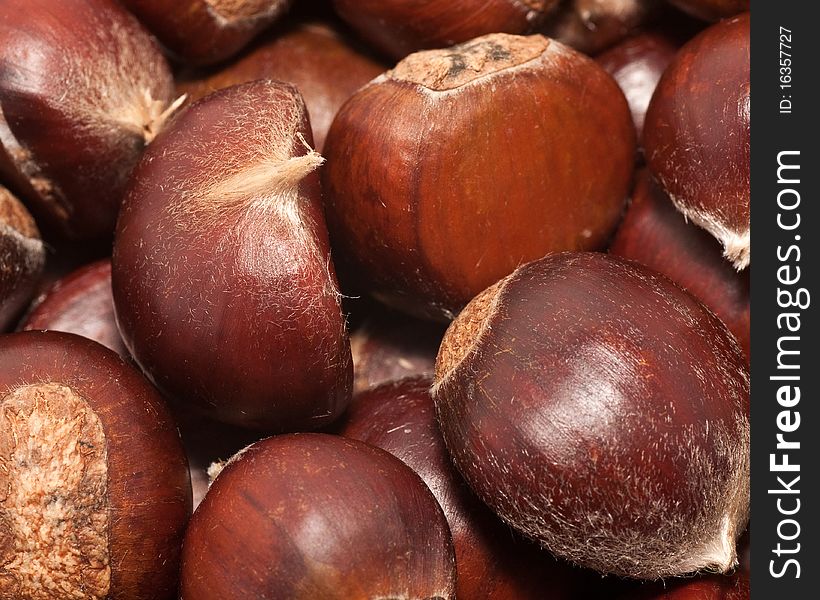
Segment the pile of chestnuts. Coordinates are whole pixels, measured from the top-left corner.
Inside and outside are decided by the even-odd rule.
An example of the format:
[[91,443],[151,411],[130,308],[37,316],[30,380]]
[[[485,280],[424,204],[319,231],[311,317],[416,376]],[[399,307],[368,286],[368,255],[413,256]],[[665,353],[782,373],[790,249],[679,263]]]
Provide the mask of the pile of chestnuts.
[[749,303],[749,0],[0,0],[0,598],[12,600],[337,600],[749,599]]

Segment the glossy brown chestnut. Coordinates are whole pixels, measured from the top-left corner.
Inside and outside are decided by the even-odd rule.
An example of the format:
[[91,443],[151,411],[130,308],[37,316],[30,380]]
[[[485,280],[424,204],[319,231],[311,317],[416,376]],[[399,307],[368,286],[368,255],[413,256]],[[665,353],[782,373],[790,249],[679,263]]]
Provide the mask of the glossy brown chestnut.
[[172,102],[173,86],[172,74],[155,41],[133,17],[112,0],[4,0],[0,22],[0,172],[24,197],[37,217],[62,234],[74,238],[111,237],[125,184],[145,145],[151,141],[175,107]]
[[736,15],[750,10],[750,0],[667,0],[672,4],[684,11],[692,15],[705,20],[714,21]]
[[215,63],[233,56],[265,28],[279,19],[289,8],[292,0],[176,0],[172,3],[165,0],[121,0],[162,42],[176,56],[192,64],[202,65]]
[[429,489],[412,470],[390,454],[361,442],[323,434],[295,434],[272,437],[254,444],[236,455],[221,471],[193,517],[185,537],[181,575],[181,598],[200,600],[242,600],[253,598],[368,600],[376,598],[410,598],[448,600],[454,599],[455,569],[452,544],[446,520]]
[[20,325],[21,330],[51,330],[72,333],[91,339],[116,352],[123,357],[128,357],[128,352],[123,342],[116,324],[111,286],[111,259],[103,259],[82,267],[56,282],[49,291],[36,301],[34,306]]
[[736,565],[735,541],[745,528],[749,509],[749,381],[744,356],[726,327],[702,303],[667,279],[634,262],[596,253],[558,253],[523,266],[475,298],[448,329],[438,357],[433,392],[440,427],[454,462],[477,495],[503,519],[556,554],[582,566],[627,577],[652,579],[708,569],[725,572]]
[[688,219],[707,230],[721,242],[726,257],[740,270],[750,264],[750,203],[750,17],[746,14],[711,26],[685,45],[661,78],[647,112],[644,133],[644,147],[648,165],[677,207]]
[[330,26],[320,23],[302,23],[265,38],[237,60],[216,71],[204,75],[190,72],[178,79],[177,91],[180,95],[185,93],[190,100],[196,100],[218,89],[258,79],[272,79],[291,83],[297,87],[304,98],[310,117],[316,149],[321,153],[327,132],[335,115],[343,103],[359,88],[386,70],[384,66],[361,50],[344,35]]
[[222,90],[192,105],[154,142],[135,171],[119,220],[114,248],[112,280],[117,319],[127,348],[153,380],[172,396],[225,422],[274,431],[320,428],[340,414],[350,400],[352,380],[350,351],[321,207],[319,180],[314,172],[323,159],[310,148],[310,126],[301,96],[291,85],[262,80]]
[[328,163],[324,173],[329,227],[338,255],[351,263],[374,295],[395,306],[422,316],[452,317],[476,294],[526,261],[560,250],[599,249],[617,224],[634,170],[635,135],[626,101],[614,80],[590,59],[541,35],[525,37],[494,33],[448,50],[417,52],[355,94],[340,110],[329,132],[325,148]]
[[353,330],[350,337],[354,374],[353,389],[354,393],[368,389],[384,383],[414,376],[433,376],[435,368],[435,360],[445,328],[443,324],[413,319],[396,312],[375,308],[360,325]]
[[642,134],[645,115],[654,90],[662,74],[676,54],[678,47],[670,37],[657,33],[642,33],[629,38],[599,55],[596,60],[616,81],[626,97],[639,138]]
[[7,189],[0,184],[0,334],[12,325],[34,293],[38,282],[43,272],[46,260],[46,251],[38,229],[32,217],[20,201]]
[[400,459],[422,477],[442,507],[452,533],[456,557],[458,598],[490,600],[542,600],[549,589],[549,600],[576,598],[580,572],[558,563],[547,553],[531,543],[518,538],[475,497],[452,464],[437,425],[432,399],[429,392],[433,379],[421,377],[381,385],[357,395],[345,416],[342,435],[363,441],[386,450]]
[[417,50],[450,46],[487,34],[501,32],[516,34],[529,33],[557,4],[559,0],[463,0],[457,2],[446,0],[332,0],[337,13],[365,39],[377,48],[393,58],[400,59]]
[[730,577],[715,575],[680,581],[669,580],[664,583],[657,583],[647,584],[634,591],[629,592],[619,597],[619,600],[750,600],[750,583],[748,574],[740,572]]
[[723,258],[720,244],[708,233],[685,220],[662,189],[654,182],[647,171],[641,171],[638,178],[631,203],[610,247],[610,253],[637,261],[667,276],[697,297],[723,321],[739,342],[748,360],[750,359],[750,276],[749,268],[739,273]]
[[33,600],[80,598],[92,600],[165,600],[175,597],[183,533],[191,511],[191,487],[184,453],[173,419],[153,387],[134,369],[109,350],[83,337],[57,332],[24,332],[0,336],[0,490],[0,597]]
[[554,14],[548,18],[540,30],[546,35],[587,54],[594,55],[626,38],[651,20],[657,13],[660,0],[565,0]]

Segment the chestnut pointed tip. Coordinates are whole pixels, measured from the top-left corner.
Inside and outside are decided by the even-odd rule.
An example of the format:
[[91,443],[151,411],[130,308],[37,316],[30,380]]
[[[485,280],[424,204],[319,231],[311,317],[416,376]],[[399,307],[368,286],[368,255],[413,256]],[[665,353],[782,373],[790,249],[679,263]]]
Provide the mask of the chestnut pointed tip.
[[748,230],[740,234],[732,233],[721,239],[724,246],[724,255],[735,267],[737,271],[742,271],[750,265],[750,231]]

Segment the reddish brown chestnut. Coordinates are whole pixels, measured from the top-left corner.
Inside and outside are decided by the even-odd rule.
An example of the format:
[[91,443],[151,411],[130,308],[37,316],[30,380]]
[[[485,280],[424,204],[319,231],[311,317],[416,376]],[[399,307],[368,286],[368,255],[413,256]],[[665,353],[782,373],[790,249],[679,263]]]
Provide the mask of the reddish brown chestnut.
[[634,130],[626,101],[616,83],[595,62],[560,44],[537,35],[528,37],[493,34],[449,49],[416,53],[354,95],[339,111],[324,146],[328,162],[324,172],[328,219],[338,256],[350,261],[377,298],[419,315],[452,317],[476,294],[526,261],[558,250],[600,248],[615,227],[628,192],[635,152]]
[[334,7],[340,16],[366,40],[382,51],[396,59],[400,59],[417,50],[429,48],[440,48],[467,41],[486,34],[501,32],[516,34],[529,33],[554,8],[559,0],[462,0],[458,2],[445,0],[333,0]]
[[685,45],[661,78],[647,112],[644,133],[644,147],[648,165],[677,207],[688,219],[707,230],[721,242],[726,257],[740,270],[750,263],[749,237],[750,145],[750,16],[745,14],[712,26]]
[[123,338],[133,357],[165,392],[225,422],[269,430],[315,429],[335,419],[349,402],[352,382],[351,357],[322,211],[318,176],[313,172],[324,160],[309,147],[312,134],[302,98],[292,85],[259,80],[217,92],[188,108],[151,146],[135,172],[123,206],[115,239],[112,279],[117,318]]
[[740,572],[730,577],[715,575],[682,581],[674,581],[670,580],[663,583],[653,583],[642,586],[619,597],[620,600],[750,600],[750,583],[748,574]]
[[143,377],[111,351],[83,337],[57,332],[25,332],[0,336],[0,533],[0,598],[43,600],[61,598],[141,600],[169,599],[175,597],[183,532],[191,511],[191,488],[185,457],[176,427],[160,397]]
[[436,355],[446,327],[442,324],[413,319],[396,312],[374,308],[363,322],[352,331],[350,339],[354,371],[354,393],[388,382],[408,377],[434,374]]
[[239,453],[222,469],[193,517],[185,537],[181,577],[181,598],[201,600],[219,600],[261,598],[365,600],[380,598],[410,598],[446,600],[454,599],[455,571],[452,545],[446,520],[429,489],[411,469],[388,453],[358,441],[322,434],[293,434],[264,439]]
[[438,356],[433,394],[443,436],[454,462],[477,495],[503,519],[556,554],[582,566],[627,577],[653,579],[707,569],[726,572],[736,564],[735,541],[745,528],[749,507],[749,466],[748,373],[742,352],[725,326],[700,302],[667,279],[638,264],[598,253],[559,253],[525,265],[475,298],[448,329]]
[[335,115],[344,102],[359,88],[383,72],[385,67],[362,51],[341,33],[327,25],[319,23],[303,23],[264,39],[236,61],[205,76],[190,73],[184,74],[177,87],[179,94],[187,94],[189,99],[196,100],[218,89],[258,79],[273,79],[291,83],[297,87],[304,98],[310,118],[317,151],[321,152],[327,132]]
[[111,287],[111,263],[109,259],[104,259],[82,267],[56,282],[36,303],[20,325],[22,330],[52,330],[73,333],[93,340],[127,358],[128,354],[116,324]]
[[674,57],[678,48],[670,37],[657,33],[642,33],[627,39],[597,57],[597,61],[615,80],[623,91],[629,105],[639,139],[642,134],[646,111],[656,86],[662,74]]
[[155,41],[131,15],[111,0],[4,0],[0,22],[0,171],[26,199],[36,216],[64,235],[75,238],[111,236],[126,179],[147,143],[151,141],[175,107],[172,102],[173,84],[171,72]]
[[231,57],[253,39],[258,33],[281,17],[290,6],[292,0],[178,0],[172,3],[165,0],[122,0],[123,4],[136,15],[160,40],[174,54],[190,63],[199,65],[212,64]]
[[4,332],[18,317],[33,294],[44,269],[46,258],[46,252],[37,227],[33,219],[21,202],[0,184],[0,333]]
[[677,211],[671,201],[645,170],[639,174],[631,203],[610,247],[610,253],[637,261],[667,276],[697,297],[720,317],[739,342],[748,360],[750,356],[750,278],[748,269],[739,273],[723,258],[720,244],[708,233],[690,223]]
[[692,15],[705,20],[714,21],[736,15],[750,10],[750,0],[667,0],[672,4],[684,11]]
[[545,23],[541,30],[546,35],[587,54],[595,54],[617,43],[633,33],[652,19],[657,12],[658,0],[566,0],[559,9]]
[[433,404],[429,391],[433,380],[426,378],[412,378],[375,387],[356,396],[344,420],[343,435],[377,446],[398,457],[420,475],[436,497],[444,512],[452,533],[456,556],[458,598],[490,600],[542,600],[547,589],[551,600],[560,600],[573,597],[579,582],[579,573],[554,561],[550,555],[533,544],[518,538],[475,497],[452,465],[436,422]]

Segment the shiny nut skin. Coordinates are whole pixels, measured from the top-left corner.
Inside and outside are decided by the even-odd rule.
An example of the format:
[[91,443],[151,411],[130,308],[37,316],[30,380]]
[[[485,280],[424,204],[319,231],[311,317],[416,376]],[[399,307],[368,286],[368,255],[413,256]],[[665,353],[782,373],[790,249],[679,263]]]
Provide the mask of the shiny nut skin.
[[695,298],[665,278],[636,263],[598,253],[558,253],[525,265],[478,296],[450,326],[440,349],[433,395],[441,431],[455,464],[477,495],[508,523],[543,544],[556,555],[601,572],[644,579],[681,575],[703,569],[730,571],[737,563],[735,542],[746,526],[749,507],[749,377],[743,354],[726,327]]

